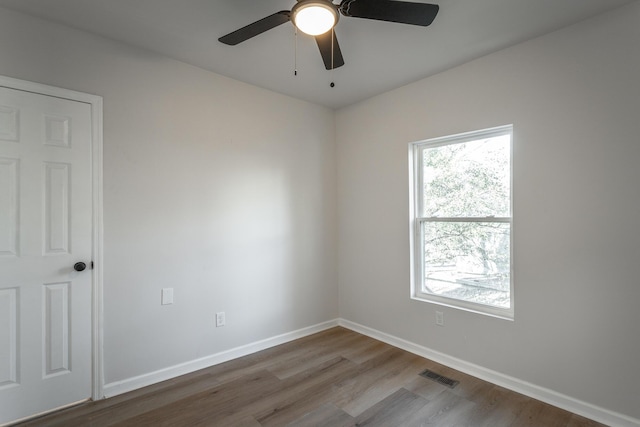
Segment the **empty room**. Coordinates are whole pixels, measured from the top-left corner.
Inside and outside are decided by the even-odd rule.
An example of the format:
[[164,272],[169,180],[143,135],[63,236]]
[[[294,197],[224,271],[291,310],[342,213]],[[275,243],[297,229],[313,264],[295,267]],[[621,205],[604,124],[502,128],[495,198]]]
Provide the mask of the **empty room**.
[[640,68],[640,0],[12,0],[0,0],[0,426],[435,426],[640,426],[640,269]]

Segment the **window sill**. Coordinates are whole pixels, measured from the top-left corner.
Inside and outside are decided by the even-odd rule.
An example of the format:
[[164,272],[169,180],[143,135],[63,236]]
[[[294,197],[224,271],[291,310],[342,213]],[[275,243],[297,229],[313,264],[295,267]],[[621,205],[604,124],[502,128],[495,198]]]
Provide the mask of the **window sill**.
[[418,293],[411,296],[412,300],[429,303],[456,309],[509,321],[515,321],[514,317],[513,308],[509,309],[503,309],[465,301],[428,294]]

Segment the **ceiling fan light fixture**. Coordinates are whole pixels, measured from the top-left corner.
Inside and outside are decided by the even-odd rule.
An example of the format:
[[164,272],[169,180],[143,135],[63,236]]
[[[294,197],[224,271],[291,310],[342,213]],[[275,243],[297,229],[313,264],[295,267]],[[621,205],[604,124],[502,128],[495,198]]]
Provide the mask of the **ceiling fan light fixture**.
[[332,29],[337,23],[339,16],[337,9],[333,4],[327,1],[319,0],[301,0],[293,8],[291,12],[291,19],[295,26],[301,31],[312,36],[321,35]]

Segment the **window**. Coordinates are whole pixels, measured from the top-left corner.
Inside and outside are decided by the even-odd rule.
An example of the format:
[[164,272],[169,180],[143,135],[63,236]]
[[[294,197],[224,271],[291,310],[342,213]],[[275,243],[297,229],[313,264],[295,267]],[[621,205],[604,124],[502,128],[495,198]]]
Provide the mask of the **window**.
[[435,139],[410,144],[410,160],[412,186],[411,201],[412,298],[510,319],[513,319],[513,286],[511,262],[512,235],[511,198],[511,155],[512,125]]

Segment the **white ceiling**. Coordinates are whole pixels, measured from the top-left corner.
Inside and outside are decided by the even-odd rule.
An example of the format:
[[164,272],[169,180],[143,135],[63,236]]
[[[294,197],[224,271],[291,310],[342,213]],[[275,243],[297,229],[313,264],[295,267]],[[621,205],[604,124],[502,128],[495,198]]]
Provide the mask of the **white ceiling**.
[[294,76],[295,43],[293,26],[287,23],[236,46],[227,46],[216,41],[221,36],[280,10],[289,10],[296,0],[0,0],[1,6],[61,23],[156,52],[199,67],[261,87],[333,108],[339,108],[420,79],[495,51],[582,20],[633,1],[625,0],[413,0],[440,4],[440,13],[429,28],[346,17],[340,19],[336,31],[345,61],[345,66],[332,71],[325,70],[315,42],[310,36],[298,35],[297,61],[298,75]]

